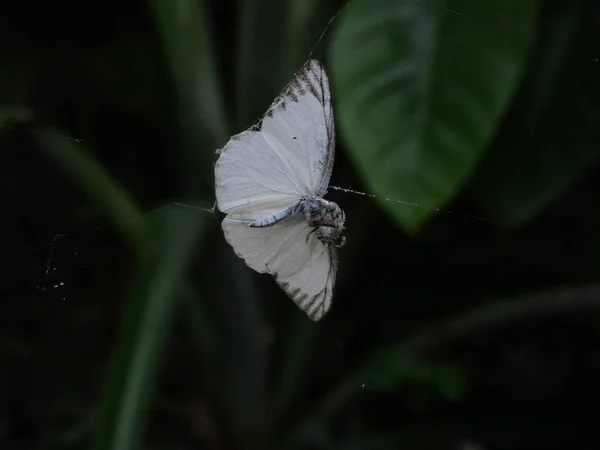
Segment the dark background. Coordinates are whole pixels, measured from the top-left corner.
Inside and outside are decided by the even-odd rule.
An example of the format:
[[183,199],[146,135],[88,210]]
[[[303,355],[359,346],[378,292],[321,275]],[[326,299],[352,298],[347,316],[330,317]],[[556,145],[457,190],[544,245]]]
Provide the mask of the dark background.
[[[183,207],[160,208],[175,202],[212,208],[214,150],[255,121],[303,61],[342,2],[305,2],[311,11],[310,32],[301,36],[295,55],[271,51],[288,30],[280,17],[293,2],[109,2],[17,2],[0,10],[0,205],[0,448],[11,449],[147,448],[151,449],[302,448],[361,449],[463,449],[598,448],[596,412],[600,395],[600,322],[598,170],[595,160],[598,141],[587,142],[592,151],[542,209],[519,223],[489,218],[476,201],[477,177],[415,235],[406,234],[372,198],[336,191],[329,192],[348,217],[347,245],[342,251],[333,308],[319,324],[310,323],[268,276],[258,276],[233,254],[219,230],[220,214]],[[581,2],[587,35],[571,46],[565,62],[600,74],[600,14],[594,2]],[[208,86],[213,78],[223,89],[229,127],[221,126],[205,90],[198,110],[188,90],[195,80]],[[587,114],[574,120],[569,109],[559,111],[575,123],[561,148],[567,153],[576,152],[581,128],[600,121],[598,98],[590,94]],[[365,190],[340,139],[332,185]],[[235,95],[237,69],[246,62],[260,68],[257,83],[249,83],[243,109]],[[184,269],[160,272],[172,248],[190,252]],[[557,17],[565,2],[546,1],[539,17]],[[244,37],[252,36],[255,54],[239,54],[236,49]],[[141,212],[132,219],[117,198],[122,194]],[[519,113],[517,100],[529,87],[523,84],[501,133]],[[315,56],[327,62],[328,33],[316,48]],[[202,44],[213,49],[212,67],[201,56]],[[179,11],[181,22],[169,25],[169,8]],[[194,235],[189,244],[170,241],[170,237]],[[252,27],[244,26],[248,17],[263,18]],[[552,37],[552,19],[542,31]],[[481,165],[494,163],[493,151]],[[157,228],[144,238],[146,225]]]

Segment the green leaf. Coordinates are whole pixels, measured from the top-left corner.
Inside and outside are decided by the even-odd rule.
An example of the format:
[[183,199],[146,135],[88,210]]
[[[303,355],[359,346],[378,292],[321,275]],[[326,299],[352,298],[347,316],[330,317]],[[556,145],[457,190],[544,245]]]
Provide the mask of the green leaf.
[[316,334],[316,325],[307,321],[301,315],[295,315],[290,325],[287,337],[285,341],[287,345],[281,368],[279,384],[275,392],[271,415],[273,423],[277,423],[288,411],[296,393],[297,387],[302,381],[302,377],[305,372],[305,366],[309,360]]
[[600,153],[600,128],[597,121],[600,116],[600,64],[596,58],[600,51],[600,43],[597,37],[597,27],[586,10],[581,8],[580,2],[564,2],[556,0],[549,2],[537,51],[513,112],[509,117],[496,144],[484,162],[476,180],[475,187],[479,199],[487,214],[497,219],[514,224],[522,223],[546,207],[551,200],[597,159]]
[[223,88],[215,59],[216,52],[214,39],[210,32],[210,22],[205,1],[187,0],[150,0],[150,5],[162,43],[169,74],[176,96],[178,120],[182,128],[177,131],[183,142],[180,151],[173,152],[173,163],[176,167],[178,186],[179,190],[187,195],[200,195],[208,185],[212,184],[212,164],[214,160],[214,151],[226,142],[230,135],[230,130],[223,93]]
[[153,234],[151,244],[144,250],[137,280],[130,300],[127,304],[115,351],[111,358],[103,403],[101,407],[100,423],[96,431],[93,448],[97,450],[133,450],[139,448],[153,396],[164,347],[174,312],[180,305],[178,291],[183,283],[197,243],[204,224],[201,211],[173,206],[153,215]]
[[[35,134],[40,147],[60,164],[82,190],[102,207],[118,231],[132,244],[142,261],[138,284],[130,302],[126,306],[125,317],[109,373],[107,395],[101,409],[101,421],[94,444],[96,449],[135,449],[147,415],[148,397],[156,379],[157,366],[173,311],[181,300],[189,326],[205,361],[214,361],[218,347],[215,340],[215,333],[207,319],[203,303],[193,287],[183,276],[193,252],[198,234],[209,225],[200,222],[202,210],[171,206],[153,214],[154,224],[141,213],[129,195],[83,147],[61,133],[46,129]],[[172,299],[175,288],[179,290],[177,297]]]
[[236,83],[235,102],[235,128],[245,128],[256,122],[262,115],[270,103],[284,86],[280,77],[280,69],[283,57],[284,43],[281,37],[287,34],[285,16],[287,2],[278,0],[242,0],[238,3],[239,17],[239,24],[237,34],[237,46],[235,50]]
[[397,389],[407,381],[414,376],[418,369],[418,365],[412,356],[399,347],[394,347],[377,350],[373,353],[364,364],[362,369],[358,378],[364,380],[365,387],[374,390],[392,391]]
[[389,392],[396,391],[410,382],[420,382],[435,388],[445,397],[452,400],[456,399],[463,395],[466,387],[466,381],[463,373],[454,366],[429,362],[425,360],[407,346],[400,344],[378,349],[372,352],[356,371],[345,379],[340,381],[335,387],[322,398],[312,412],[295,427],[277,448],[289,450],[300,447],[305,442],[310,441],[315,434],[324,433],[333,417],[353,397],[363,390]]
[[229,130],[222,90],[215,60],[214,42],[209,30],[205,1],[183,0],[150,0],[150,4],[162,41],[170,72],[176,88],[179,101],[186,103],[182,106],[192,115],[191,121],[196,125],[205,128],[208,134],[216,140],[226,139],[229,135]]
[[465,0],[354,0],[342,18],[332,49],[331,67],[337,101],[337,114],[342,134],[353,161],[368,189],[381,198],[391,197],[422,206],[418,208],[390,202],[381,202],[382,206],[409,232],[415,232],[434,211],[454,195],[470,176],[484,151],[511,99],[530,51],[538,1],[508,0],[469,1]]
[[431,380],[441,394],[449,400],[457,400],[463,397],[467,388],[467,380],[464,372],[452,365],[440,365],[442,364],[434,366]]
[[324,42],[328,37],[329,25],[338,2],[331,0],[288,0],[284,38],[282,72],[282,83],[287,84],[294,74],[311,55],[312,50],[318,55],[325,46]]
[[466,382],[463,372],[453,365],[428,362],[417,357],[401,345],[396,345],[375,351],[372,355],[364,364],[357,379],[362,379],[367,389],[379,391],[396,391],[409,381],[417,381],[436,388],[444,397],[453,400],[458,398],[465,392]]
[[0,105],[0,127],[16,122],[28,122],[32,120],[33,116],[33,110],[27,107],[5,107]]

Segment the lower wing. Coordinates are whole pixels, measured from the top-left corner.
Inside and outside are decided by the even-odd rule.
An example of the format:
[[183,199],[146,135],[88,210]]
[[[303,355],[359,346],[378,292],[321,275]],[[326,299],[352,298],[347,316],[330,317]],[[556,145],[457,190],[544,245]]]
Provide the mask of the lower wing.
[[303,218],[289,217],[269,227],[261,228],[249,228],[248,221],[230,214],[221,222],[225,237],[238,256],[244,259],[248,266],[260,273],[268,273],[274,276],[277,283],[300,308],[314,321],[320,320],[330,308],[337,270],[337,257],[334,247],[327,248],[317,238]]

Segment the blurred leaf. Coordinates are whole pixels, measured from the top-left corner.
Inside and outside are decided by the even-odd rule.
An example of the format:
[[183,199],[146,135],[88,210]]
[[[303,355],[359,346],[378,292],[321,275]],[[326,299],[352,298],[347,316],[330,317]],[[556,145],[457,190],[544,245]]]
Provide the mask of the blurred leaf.
[[336,90],[340,128],[354,163],[369,189],[381,198],[393,197],[423,206],[407,208],[391,202],[382,202],[382,206],[409,232],[415,232],[435,209],[451,198],[468,178],[481,156],[512,96],[531,48],[537,1],[491,0],[484,2],[461,0],[442,1],[432,0],[354,0],[342,17],[332,49],[331,69]]
[[313,22],[315,13],[318,11],[317,5],[324,3],[318,0],[288,0],[287,20],[283,56],[282,70],[283,82],[285,83],[290,79],[292,74],[298,69],[307,58],[310,51],[310,40],[307,38],[311,31],[315,31],[318,29]]
[[496,331],[524,321],[552,317],[563,317],[567,314],[588,314],[597,312],[600,308],[599,296],[600,292],[600,285],[591,284],[577,288],[569,287],[524,295],[491,304],[487,304],[418,331],[398,344],[391,347],[377,350],[363,363],[356,372],[340,382],[326,395],[309,415],[297,425],[279,448],[291,449],[301,446],[312,433],[324,433],[335,413],[363,389],[382,390],[395,390],[410,379],[431,379],[439,391],[448,398],[454,399],[462,395],[466,387],[466,378],[453,366],[423,362],[427,355],[456,344],[467,338],[471,340],[480,335]]
[[376,350],[368,359],[360,370],[360,376],[366,388],[374,390],[379,390],[392,391],[397,389],[413,376],[417,368],[415,359],[401,348],[397,347]]
[[169,330],[174,310],[180,306],[178,291],[183,282],[204,224],[201,211],[173,206],[153,215],[154,233],[150,244],[143,255],[137,280],[130,300],[127,304],[115,351],[111,358],[99,425],[96,432],[93,448],[97,450],[133,450],[139,448],[154,390],[164,346]]
[[30,122],[33,118],[33,112],[30,108],[26,107],[5,107],[0,105],[0,126],[15,122]]
[[214,48],[207,18],[205,1],[187,0],[150,0],[150,4],[162,42],[178,104],[178,118],[181,124],[181,135],[185,143],[182,150],[174,153],[174,157],[178,179],[183,184],[179,188],[188,195],[201,193],[201,183],[212,185],[212,166],[215,150],[226,142],[230,135],[230,131],[222,89],[215,59]]
[[453,365],[435,363],[419,359],[402,346],[398,345],[378,350],[365,362],[358,378],[364,380],[365,388],[372,390],[389,391],[397,390],[409,381],[417,381],[430,387],[434,387],[445,397],[452,400],[456,399],[463,395],[466,387],[466,382],[463,372]]
[[339,3],[332,0],[288,0],[287,21],[284,35],[285,39],[284,44],[281,86],[288,83],[292,76],[311,55],[313,50],[317,53],[326,47],[325,42],[327,38],[331,18],[335,12],[334,7]]
[[581,8],[580,1],[566,2],[555,0],[549,2],[537,53],[512,114],[506,124],[496,146],[486,159],[478,175],[476,189],[482,205],[492,217],[515,224],[526,221],[543,208],[576,177],[598,159],[600,142],[600,128],[597,121],[600,116],[600,64],[594,56],[600,54],[600,43],[596,36],[598,25],[591,17],[591,12]]
[[106,169],[87,153],[82,145],[53,130],[45,130],[35,133],[40,147],[53,157],[89,196],[101,205],[120,233],[131,242],[143,261],[140,277],[141,281],[125,313],[126,323],[121,332],[124,338],[118,341],[117,355],[110,374],[109,389],[114,395],[108,399],[103,412],[103,423],[98,432],[96,448],[128,448],[132,441],[137,441],[143,419],[143,403],[136,404],[136,395],[142,395],[141,400],[148,401],[145,394],[152,386],[156,363],[172,310],[178,304],[173,298],[173,289],[177,288],[185,310],[185,315],[198,347],[206,361],[213,361],[218,347],[214,347],[215,337],[202,302],[192,285],[182,278],[183,269],[193,253],[195,238],[204,226],[199,220],[204,211],[172,205],[154,213],[158,236],[152,234],[150,221],[139,210],[126,191],[111,178]]
[[220,343],[221,355],[219,373],[222,389],[219,398],[228,420],[228,427],[238,447],[246,449],[263,449],[268,438],[267,405],[267,349],[264,341],[265,321],[260,293],[255,286],[255,275],[246,265],[243,260],[236,256],[229,245],[221,241],[224,250],[220,251],[215,263],[220,265],[216,270],[222,274],[222,286],[216,297],[224,301],[218,301],[216,317],[221,339]]
[[389,347],[375,350],[352,375],[339,383],[322,399],[311,414],[296,427],[278,448],[291,449],[298,448],[303,443],[315,441],[317,436],[326,435],[328,426],[334,415],[341,408],[353,397],[363,390],[390,392],[400,390],[406,383],[417,381],[436,389],[446,398],[454,400],[462,396],[466,388],[466,381],[462,372],[454,366],[429,362],[421,358],[404,345],[394,345]]
[[292,317],[292,323],[289,330],[289,334],[285,340],[287,346],[280,372],[280,383],[274,397],[274,402],[272,414],[272,418],[274,422],[280,420],[282,416],[286,413],[298,386],[302,380],[303,373],[311,352],[316,332],[316,324],[306,321],[304,316],[297,314]]
[[338,383],[333,389],[322,398],[312,412],[307,415],[307,417],[297,423],[288,435],[284,436],[281,443],[273,447],[282,450],[290,450],[298,448],[306,448],[302,445],[310,443],[323,447],[328,440],[330,432],[328,428],[333,416],[354,396],[361,390],[360,380],[355,374]]
[[446,399],[451,400],[458,400],[464,396],[467,388],[467,381],[466,374],[456,366],[443,364],[436,364],[431,371],[431,382]]
[[239,5],[239,24],[237,32],[237,48],[234,53],[236,62],[235,127],[240,131],[256,122],[263,114],[270,103],[284,86],[280,78],[284,46],[281,37],[286,35],[286,28],[285,13],[288,2],[279,0],[240,0]]
[[162,39],[171,74],[179,100],[192,116],[189,121],[194,124],[194,129],[201,126],[212,139],[220,141],[228,138],[230,133],[226,117],[225,107],[215,61],[214,49],[206,15],[205,2],[192,0],[151,0],[150,4]]

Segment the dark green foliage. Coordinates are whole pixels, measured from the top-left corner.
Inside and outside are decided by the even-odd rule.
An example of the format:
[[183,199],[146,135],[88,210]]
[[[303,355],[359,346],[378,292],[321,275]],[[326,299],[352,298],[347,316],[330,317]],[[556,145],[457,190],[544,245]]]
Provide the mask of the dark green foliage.
[[[0,15],[0,35],[7,46],[0,69],[0,180],[4,218],[0,223],[0,363],[0,447],[8,449],[327,449],[466,448],[469,442],[488,448],[597,448],[594,408],[600,400],[597,319],[600,310],[597,260],[600,124],[600,10],[596,1],[526,0],[336,0],[151,0],[65,6],[24,2]],[[377,199],[331,190],[329,194],[346,212],[348,227],[332,309],[319,324],[310,323],[269,277],[252,273],[224,241],[213,202],[214,150],[255,122],[309,55],[323,61],[331,74],[338,139],[332,185],[367,191]]]

